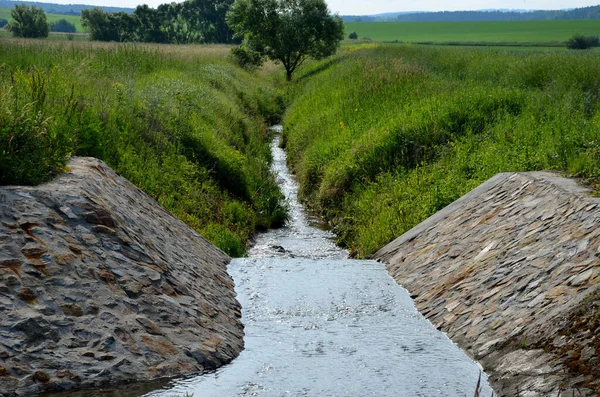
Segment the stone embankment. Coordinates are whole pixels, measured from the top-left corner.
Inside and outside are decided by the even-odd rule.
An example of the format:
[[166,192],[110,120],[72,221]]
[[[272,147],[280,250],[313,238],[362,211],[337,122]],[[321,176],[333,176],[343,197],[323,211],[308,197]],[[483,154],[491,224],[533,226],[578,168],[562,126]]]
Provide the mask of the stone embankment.
[[114,172],[101,161],[88,158],[76,158],[69,165],[71,172],[60,175],[50,183],[35,187],[0,187],[0,396],[11,396],[80,388],[182,375],[217,367],[232,360],[243,347],[243,328],[240,321],[240,306],[235,297],[232,280],[225,271],[229,258],[190,228],[163,209],[152,199]]
[[600,199],[591,197],[588,191],[572,180],[542,172],[500,174],[378,251],[374,256],[387,264],[390,274],[412,294],[419,310],[434,324],[482,364],[490,378],[491,383],[500,396],[539,396],[574,395],[600,395]]

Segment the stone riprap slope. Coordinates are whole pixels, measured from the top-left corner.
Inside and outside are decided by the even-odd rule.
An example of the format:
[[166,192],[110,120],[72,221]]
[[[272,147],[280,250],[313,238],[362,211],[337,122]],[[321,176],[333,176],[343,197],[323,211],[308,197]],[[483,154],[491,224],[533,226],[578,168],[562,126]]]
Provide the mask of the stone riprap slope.
[[419,310],[436,326],[482,363],[494,387],[500,396],[541,396],[558,395],[559,388],[568,389],[579,388],[581,395],[595,395],[600,392],[600,308],[599,304],[600,268],[600,199],[591,197],[586,190],[573,181],[548,172],[500,174],[378,251],[374,257],[387,263],[390,274],[412,294]]
[[190,228],[163,209],[151,198],[114,172],[104,162],[89,158],[75,158],[69,165],[72,172],[63,174],[50,183],[34,187],[0,187],[0,396],[25,395],[50,390],[62,390],[188,374],[216,367],[233,359],[243,347],[243,328],[240,321],[240,306],[235,297],[232,280],[226,271],[229,258]]

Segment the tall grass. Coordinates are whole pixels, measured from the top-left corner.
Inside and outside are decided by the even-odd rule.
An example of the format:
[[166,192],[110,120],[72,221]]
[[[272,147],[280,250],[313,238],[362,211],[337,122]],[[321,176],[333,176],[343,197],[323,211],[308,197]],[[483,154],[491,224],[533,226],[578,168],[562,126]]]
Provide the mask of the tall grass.
[[186,47],[72,43],[64,44],[17,40],[0,40],[0,183],[39,183],[62,169],[70,155],[94,156],[104,160],[123,176],[154,197],[157,201],[233,256],[243,255],[246,243],[255,230],[280,225],[285,221],[286,211],[283,199],[269,170],[270,158],[268,124],[283,112],[279,92],[265,79],[236,67],[227,57],[229,48],[221,46]]
[[342,243],[359,256],[368,255],[498,172],[549,169],[565,171],[573,175],[592,179],[600,177],[600,53],[585,53],[510,51],[493,49],[441,48],[368,44],[348,47],[334,60],[325,64],[314,64],[303,72],[313,77],[302,80],[295,89],[300,93],[284,117],[284,141],[287,146],[290,161],[301,183],[301,196],[329,219],[334,225]]

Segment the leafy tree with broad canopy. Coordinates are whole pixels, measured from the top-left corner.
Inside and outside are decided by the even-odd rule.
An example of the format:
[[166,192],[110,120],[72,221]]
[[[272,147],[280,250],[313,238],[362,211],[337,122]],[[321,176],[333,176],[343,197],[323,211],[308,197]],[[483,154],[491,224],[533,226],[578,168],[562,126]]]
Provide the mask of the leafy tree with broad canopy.
[[287,79],[291,80],[293,72],[308,58],[320,59],[334,54],[340,42],[344,37],[344,27],[342,19],[338,16],[330,13],[324,0],[236,0],[227,14],[227,22],[234,32],[236,37],[244,39],[244,45],[266,57],[272,60],[281,62],[285,67]]
[[48,37],[50,28],[44,10],[35,6],[30,7],[24,4],[16,4],[14,9],[11,10],[11,16],[13,20],[6,25],[6,30],[12,32],[14,37],[33,38],[44,38]]

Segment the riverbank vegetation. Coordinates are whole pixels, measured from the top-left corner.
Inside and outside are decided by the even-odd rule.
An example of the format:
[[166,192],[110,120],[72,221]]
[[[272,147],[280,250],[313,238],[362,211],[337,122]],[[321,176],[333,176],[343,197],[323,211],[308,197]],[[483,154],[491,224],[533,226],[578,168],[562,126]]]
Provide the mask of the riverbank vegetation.
[[156,199],[161,204],[229,254],[235,256],[243,255],[246,242],[256,230],[283,224],[286,218],[285,204],[269,170],[270,153],[268,125],[278,120],[283,110],[281,95],[266,76],[245,71],[229,60],[230,46],[159,46],[2,40],[0,47],[0,184],[35,184],[48,180],[54,173],[64,170],[70,155],[92,156],[102,159],[123,176]]
[[394,45],[363,44],[347,46],[337,57],[313,64],[299,73],[295,99],[284,117],[284,142],[287,147],[289,162],[299,179],[301,197],[333,224],[342,244],[359,257],[368,255],[497,173],[510,171],[557,170],[593,181],[600,177],[600,54],[596,51],[522,51],[481,48],[449,48]]

